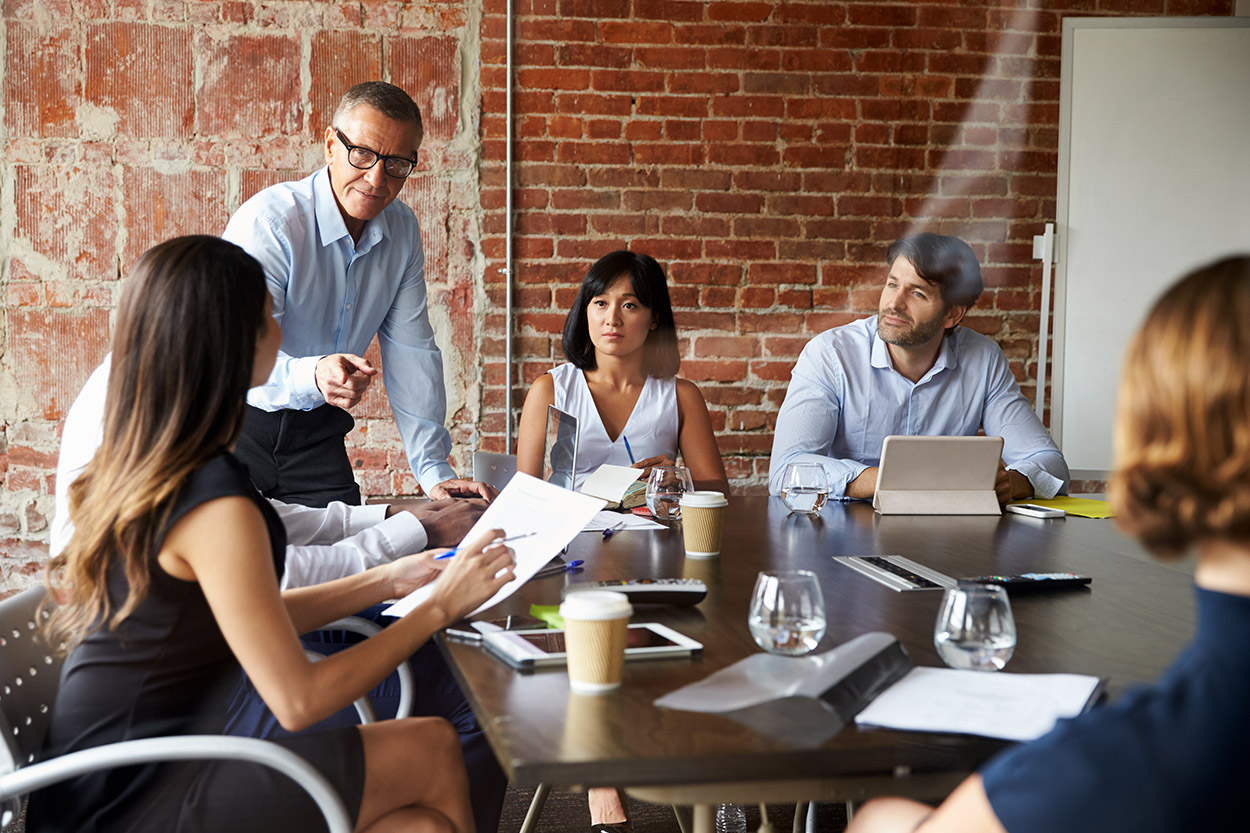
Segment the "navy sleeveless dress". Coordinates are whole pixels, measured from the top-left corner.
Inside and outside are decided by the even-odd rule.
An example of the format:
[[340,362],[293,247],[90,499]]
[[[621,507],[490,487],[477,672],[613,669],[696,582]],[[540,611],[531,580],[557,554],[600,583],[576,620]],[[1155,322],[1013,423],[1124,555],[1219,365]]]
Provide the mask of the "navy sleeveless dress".
[[[219,629],[199,584],[173,578],[160,567],[156,557],[170,528],[189,511],[206,502],[226,496],[245,496],[256,503],[268,527],[275,569],[280,577],[284,567],[285,533],[277,514],[256,492],[238,460],[224,452],[193,473],[176,500],[167,525],[155,538],[150,559],[150,585],[146,598],[115,631],[100,627],[72,650],[66,660],[44,749],[56,755],[128,739],[185,734],[222,734],[242,671]],[[26,826],[29,831],[232,831],[324,831],[325,824],[313,801],[293,781],[265,766],[229,761],[158,764],[119,768],[76,778],[31,795]],[[358,728],[350,727],[275,741],[307,759],[337,788],[353,820],[358,815],[364,782],[364,755]],[[129,586],[122,569],[116,568],[109,573],[108,592],[114,611],[123,604]]]

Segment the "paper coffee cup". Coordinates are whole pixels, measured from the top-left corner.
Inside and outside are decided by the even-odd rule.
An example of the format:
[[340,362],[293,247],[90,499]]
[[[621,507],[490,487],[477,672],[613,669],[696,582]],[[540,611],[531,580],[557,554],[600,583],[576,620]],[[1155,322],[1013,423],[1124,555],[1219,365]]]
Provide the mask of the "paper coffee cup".
[[685,550],[688,557],[703,558],[716,556],[720,553],[724,518],[728,502],[722,493],[715,491],[690,491],[682,494],[680,502]]
[[611,691],[621,686],[628,622],[633,610],[624,594],[605,591],[580,591],[570,594],[560,606],[560,613],[565,623],[565,637],[570,685],[573,690],[588,693]]

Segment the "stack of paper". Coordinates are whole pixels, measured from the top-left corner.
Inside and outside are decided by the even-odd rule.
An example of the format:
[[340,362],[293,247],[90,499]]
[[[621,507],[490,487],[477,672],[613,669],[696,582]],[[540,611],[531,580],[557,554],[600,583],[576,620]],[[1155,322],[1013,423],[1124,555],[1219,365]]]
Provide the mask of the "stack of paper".
[[1069,674],[1014,674],[917,667],[879,696],[856,717],[857,724],[920,732],[948,732],[1023,741],[1035,739],[1050,731],[1058,719],[1077,716],[1090,705],[1099,686],[1099,678]]

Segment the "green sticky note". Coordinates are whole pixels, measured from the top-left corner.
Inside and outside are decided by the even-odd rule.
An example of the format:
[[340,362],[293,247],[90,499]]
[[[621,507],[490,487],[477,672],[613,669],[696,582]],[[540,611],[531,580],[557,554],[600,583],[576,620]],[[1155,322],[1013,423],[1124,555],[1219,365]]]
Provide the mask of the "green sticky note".
[[532,604],[530,607],[530,615],[534,618],[544,622],[551,628],[556,629],[563,629],[565,626],[564,621],[559,612],[559,605],[544,605]]

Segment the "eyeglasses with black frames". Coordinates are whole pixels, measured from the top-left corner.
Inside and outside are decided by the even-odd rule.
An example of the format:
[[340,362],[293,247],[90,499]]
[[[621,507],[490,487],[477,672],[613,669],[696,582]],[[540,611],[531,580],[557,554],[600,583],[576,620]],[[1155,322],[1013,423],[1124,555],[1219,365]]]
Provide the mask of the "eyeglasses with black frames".
[[416,161],[407,157],[395,156],[384,156],[369,148],[350,144],[347,138],[336,126],[334,130],[337,137],[348,151],[348,162],[357,169],[366,170],[370,169],[381,159],[383,163],[383,169],[386,174],[392,177],[402,179],[407,178],[415,168]]

